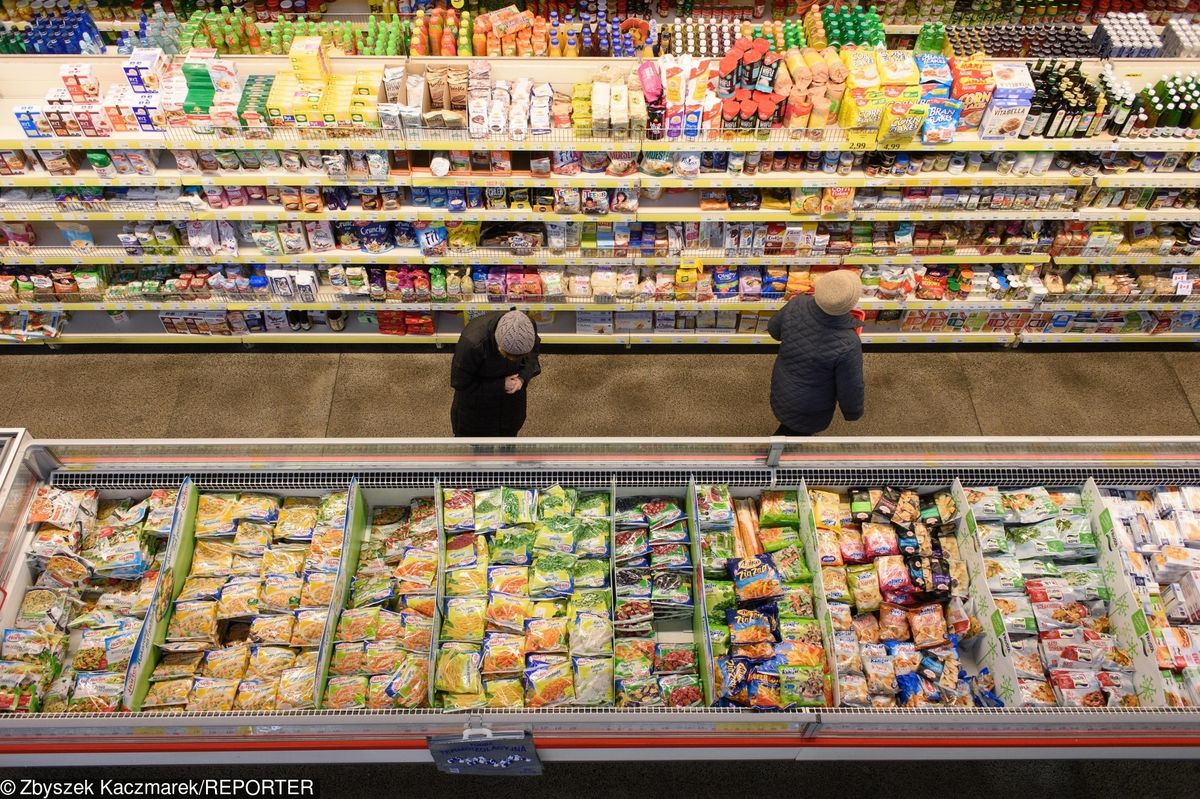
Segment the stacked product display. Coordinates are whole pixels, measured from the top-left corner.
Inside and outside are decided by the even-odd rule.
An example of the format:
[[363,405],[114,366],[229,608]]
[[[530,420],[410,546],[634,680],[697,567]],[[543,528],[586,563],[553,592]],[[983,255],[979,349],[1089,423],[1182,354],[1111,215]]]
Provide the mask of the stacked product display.
[[[287,493],[200,491],[188,480],[177,488],[137,493],[39,486],[26,515],[17,602],[0,642],[0,710],[13,713],[59,712],[414,709],[667,708],[717,707],[774,711],[821,707],[1188,707],[1197,705],[1198,531],[1194,488],[1048,490],[1044,487],[751,489],[695,483],[675,488],[443,488],[439,500],[416,492],[406,504],[367,507],[367,493],[355,481],[346,491]],[[1155,644],[1146,648],[1134,622],[1144,614]]]
[[[339,57],[331,34],[279,25],[288,57],[229,56],[201,46],[176,56],[154,47],[136,48],[120,63],[55,58],[11,90],[9,136],[1,141],[0,294],[6,334],[18,340],[71,342],[302,341],[453,343],[468,315],[516,303],[537,315],[546,343],[769,343],[769,316],[832,268],[855,269],[864,284],[867,343],[1199,340],[1190,260],[1200,247],[1200,91],[1189,61],[999,60],[956,48],[953,30],[922,30],[915,50],[887,49],[872,9],[812,7],[798,20],[663,24],[667,52],[564,61],[551,83],[538,78],[537,53],[504,60],[507,38],[530,44],[601,32],[601,15],[567,16],[564,9],[493,10],[461,19],[433,8],[418,18],[429,40],[464,42],[451,57]],[[1143,21],[1113,16],[1096,33],[1111,50]],[[1184,54],[1189,33],[1181,20],[1162,38],[1164,49]],[[627,34],[645,46],[654,27]]]

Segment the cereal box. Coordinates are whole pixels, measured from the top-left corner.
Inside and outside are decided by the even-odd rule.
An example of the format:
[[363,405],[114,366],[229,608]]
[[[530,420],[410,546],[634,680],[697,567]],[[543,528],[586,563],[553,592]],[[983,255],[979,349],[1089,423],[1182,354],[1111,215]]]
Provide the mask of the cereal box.
[[962,105],[958,125],[959,132],[978,128],[993,94],[994,82],[991,71],[987,63],[980,60],[961,59],[951,59],[951,66],[954,78],[951,90],[951,97],[960,101]]

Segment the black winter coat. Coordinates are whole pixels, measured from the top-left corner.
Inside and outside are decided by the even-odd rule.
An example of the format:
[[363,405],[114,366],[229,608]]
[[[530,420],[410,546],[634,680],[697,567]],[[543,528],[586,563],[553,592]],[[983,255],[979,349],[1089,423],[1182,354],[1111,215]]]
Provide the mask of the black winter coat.
[[[505,437],[517,435],[526,418],[526,390],[530,380],[540,373],[539,352],[541,339],[535,335],[534,349],[519,361],[510,361],[500,354],[495,338],[495,329],[504,312],[491,312],[476,318],[467,325],[457,342],[451,370],[451,384],[455,391],[451,412],[451,418],[454,435],[462,437]],[[507,394],[504,389],[505,379],[511,375],[519,375],[523,381],[522,389],[513,394]]]
[[773,413],[782,424],[799,433],[812,434],[826,429],[832,421],[835,406],[840,404],[843,416],[848,422],[861,418],[864,410],[864,385],[861,341],[854,329],[861,323],[850,315],[832,316],[821,310],[811,296],[798,296],[790,301],[770,320],[769,334],[781,343],[772,374],[771,401]]

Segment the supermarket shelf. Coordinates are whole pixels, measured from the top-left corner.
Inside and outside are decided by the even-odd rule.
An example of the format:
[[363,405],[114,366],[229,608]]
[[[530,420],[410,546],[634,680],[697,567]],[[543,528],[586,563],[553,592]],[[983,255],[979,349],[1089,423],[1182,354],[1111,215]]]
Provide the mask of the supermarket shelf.
[[21,210],[0,207],[0,219],[16,221],[146,221],[169,220],[241,220],[274,221],[281,218],[306,221],[392,219],[511,221],[544,222],[616,222],[623,221],[676,222],[699,221],[739,222],[829,222],[858,220],[869,221],[952,221],[973,220],[988,221],[1025,220],[1032,216],[1044,220],[1120,221],[1200,221],[1200,209],[1161,209],[1152,211],[1143,209],[1021,210],[863,210],[841,215],[797,215],[785,210],[745,210],[703,211],[691,204],[644,205],[635,213],[584,214],[482,209],[458,212],[441,209],[407,206],[397,211],[365,211],[354,208],[313,212],[287,211],[275,205],[257,204],[249,206],[237,206],[219,209],[181,204],[172,209],[116,211],[88,210]]
[[486,187],[549,188],[559,187],[602,188],[627,187],[645,183],[644,176],[636,174],[620,177],[601,174],[582,174],[575,176],[534,177],[527,174],[497,175],[484,173],[468,175],[457,173],[438,178],[427,172],[418,171],[412,174],[410,182],[413,187]]
[[49,344],[127,344],[138,345],[196,343],[220,345],[241,343],[242,337],[214,335],[204,336],[192,336],[162,332],[158,333],[119,332],[107,333],[71,333],[69,322],[66,328],[58,337],[47,342]]
[[[995,344],[1012,345],[1015,340],[1013,333],[953,332],[927,333],[915,332],[864,332],[860,337],[863,344],[893,345],[916,344]],[[682,332],[636,333],[630,334],[630,344],[663,344],[680,345],[703,344],[742,345],[778,345],[768,334],[755,334],[712,332]]]
[[971,313],[975,311],[998,310],[1030,310],[1037,307],[1032,300],[952,300],[942,301],[913,299],[909,300],[896,300],[872,298],[868,297],[861,300],[858,306],[864,310],[900,310],[917,311],[946,310]]
[[1111,175],[1098,175],[1095,179],[1095,185],[1102,187],[1128,187],[1195,188],[1200,187],[1200,172],[1189,172],[1178,168],[1177,171],[1164,173],[1160,172],[1134,171]]
[[1156,297],[1144,300],[1132,299],[1126,302],[1114,301],[1075,301],[1059,302],[1045,301],[1038,306],[1038,310],[1049,311],[1096,311],[1100,312],[1145,311],[1200,311],[1200,298],[1194,301],[1166,301]]
[[134,186],[162,187],[182,185],[183,177],[176,170],[159,169],[154,176],[134,175],[120,175],[110,178],[102,177],[87,169],[72,175],[55,175],[42,172],[4,176],[5,186],[35,188],[48,187],[107,186],[119,187]]
[[1053,256],[1053,261],[1060,265],[1113,264],[1163,265],[1189,265],[1194,266],[1196,262],[1196,256],[1171,256],[1141,255],[1128,253],[1114,255],[1096,256]]
[[906,264],[979,264],[1024,263],[1042,264],[1050,262],[1050,256],[1046,254],[1035,253],[1031,254],[997,254],[975,255],[916,255],[872,256],[850,255],[844,257],[843,263],[847,265]]
[[[767,300],[717,299],[708,301],[671,300],[653,301],[631,300],[560,300],[527,302],[517,299],[506,301],[490,301],[483,299],[460,301],[403,303],[399,302],[360,300],[334,295],[312,302],[279,300],[263,301],[247,300],[165,301],[159,302],[143,300],[91,302],[23,303],[0,305],[0,312],[105,311],[155,312],[162,311],[256,311],[279,310],[407,311],[418,312],[445,311],[485,311],[508,310],[514,307],[528,311],[574,312],[579,311],[776,311],[786,303],[783,299]],[[1029,310],[1036,307],[1046,310],[1126,309],[1109,304],[1037,306],[1029,300],[968,300],[940,301],[864,298],[859,305],[865,310],[948,310],[966,312],[985,310]],[[1200,309],[1200,303],[1156,306],[1130,305],[1131,310],[1167,310],[1181,308]]]
[[[798,215],[782,210],[748,210],[702,211],[694,207],[648,207],[643,205],[636,214],[638,221],[673,222],[699,221],[750,222],[830,222],[860,220],[867,221],[900,221],[913,220],[936,221],[959,221],[975,219],[985,221],[1020,220],[1028,219],[1033,215],[1042,220],[1066,220],[1078,218],[1077,212],[1068,210],[1057,211],[1041,210],[930,210],[915,208],[905,211],[875,210],[863,210],[841,215]],[[1091,217],[1097,219],[1127,219],[1113,212],[1105,216]],[[1200,211],[1193,211],[1193,216],[1200,220]]]
[[1072,176],[1066,173],[1054,173],[1038,176],[999,175],[994,173],[979,173],[955,175],[940,173],[922,173],[915,175],[870,177],[859,170],[847,176],[820,172],[773,172],[754,175],[704,174],[696,178],[639,176],[641,186],[656,186],[664,188],[691,189],[738,187],[759,188],[804,186],[811,187],[865,187],[894,188],[924,186],[945,186],[958,187],[981,186],[1044,186],[1089,185],[1092,178]]
[[1022,332],[1019,336],[1020,344],[1078,344],[1105,344],[1109,343],[1126,344],[1150,344],[1183,343],[1200,344],[1200,330],[1191,332],[1168,332],[1152,334],[1138,332],[1134,333],[1044,333]]
[[[520,255],[497,248],[475,248],[442,256],[425,256],[416,248],[399,248],[380,253],[369,253],[358,250],[335,250],[294,254],[265,254],[253,247],[241,247],[237,255],[204,256],[191,253],[190,248],[182,248],[175,254],[129,255],[122,247],[105,245],[83,250],[73,250],[68,247],[0,248],[0,263],[19,265],[68,265],[80,263],[81,259],[90,264],[126,264],[133,260],[141,264],[160,263],[164,264],[225,263],[307,265],[314,264],[376,265],[420,263],[432,265],[467,265],[471,264],[561,266],[576,264],[590,265],[627,264],[674,266],[689,254],[669,256],[605,255],[603,250],[565,251],[540,250],[532,255]],[[769,263],[782,263],[776,256]],[[837,258],[831,258],[828,263],[838,263]]]
[[638,138],[620,138],[576,136],[571,129],[557,129],[548,134],[532,135],[521,140],[503,136],[491,136],[473,139],[466,130],[453,131],[429,129],[405,130],[401,144],[410,150],[500,150],[523,151],[575,150],[636,152],[642,143]]
[[665,332],[635,332],[628,334],[629,344],[634,345],[776,345],[778,342],[765,333],[757,334],[739,333],[732,331],[667,331]]
[[357,186],[361,185],[384,186],[406,186],[411,183],[408,174],[397,174],[381,180],[372,180],[364,178],[334,178],[318,173],[257,170],[242,170],[234,172],[185,174],[173,167],[156,169],[154,176],[120,175],[110,178],[101,177],[91,170],[85,170],[72,175],[55,175],[44,173],[5,176],[5,183],[17,187],[106,186],[122,187],[127,186],[258,186],[281,185],[312,186]]
[[993,344],[1010,345],[1015,343],[1015,335],[1010,332],[938,332],[934,333],[916,332],[865,332],[860,336],[863,344],[893,345],[920,344]]
[[[1165,208],[1153,209],[1093,208],[1085,208],[1078,211],[1070,218],[1082,221],[1114,221],[1131,222],[1142,221],[1165,222],[1200,222],[1200,209],[1195,208],[1187,209]],[[1038,218],[1053,218],[1042,216],[1042,212],[1038,212]]]
[[[682,149],[724,151],[772,151],[781,152],[837,150],[923,152],[1044,151],[1104,152],[1113,151],[1200,152],[1200,139],[1172,138],[1117,138],[1105,135],[1090,138],[981,140],[973,133],[961,133],[951,143],[928,145],[919,141],[880,143],[859,133],[831,127],[823,140],[787,137],[776,131],[769,139],[741,138],[682,138],[654,140],[575,137],[569,133],[559,132],[517,140],[501,137],[472,139],[463,130],[460,136],[450,136],[448,131],[424,130],[365,130],[360,134],[330,137],[322,128],[268,128],[271,138],[232,138],[198,134],[190,130],[136,131],[106,137],[26,138],[13,123],[0,126],[0,149],[267,149],[378,150],[401,149],[419,151],[459,149],[525,151],[573,150],[641,152],[673,151]],[[11,106],[21,103],[20,99],[0,103],[0,118],[11,119]]]
[[[49,344],[254,344],[362,344],[443,345],[456,343],[458,333],[440,333],[432,336],[396,335],[374,332],[286,331],[227,336],[124,332],[89,332],[71,333],[69,322],[66,330]],[[543,343],[554,345],[723,345],[775,346],[779,343],[765,333],[739,333],[732,331],[692,331],[593,333],[548,332],[539,334]],[[930,344],[990,344],[1011,345],[1017,342],[1012,333],[954,332],[864,332],[860,338],[864,344],[889,345]],[[1187,336],[1187,341],[1200,343],[1200,332]],[[1174,334],[1152,337],[1166,339]]]
[[[288,331],[272,333],[256,333],[238,337],[241,344],[290,344],[301,343],[324,344],[382,344],[390,343],[420,345],[452,343],[457,340],[457,336],[433,335],[398,335],[378,333],[328,332],[307,331],[295,332]],[[201,336],[183,336],[182,338],[194,338],[204,341],[208,340]],[[173,336],[177,340],[182,336]]]

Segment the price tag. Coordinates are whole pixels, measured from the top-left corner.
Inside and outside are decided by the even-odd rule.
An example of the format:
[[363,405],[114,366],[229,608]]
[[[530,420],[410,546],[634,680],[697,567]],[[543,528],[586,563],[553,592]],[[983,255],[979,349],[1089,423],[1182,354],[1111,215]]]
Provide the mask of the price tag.
[[847,132],[847,141],[844,149],[851,151],[863,151],[874,149],[876,145],[877,133],[875,130],[852,129]]
[[910,144],[910,142],[890,142],[877,142],[876,149],[880,151],[897,151],[902,149]]

